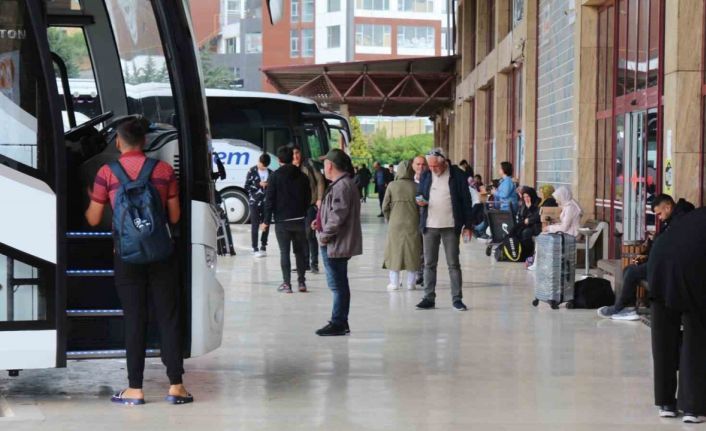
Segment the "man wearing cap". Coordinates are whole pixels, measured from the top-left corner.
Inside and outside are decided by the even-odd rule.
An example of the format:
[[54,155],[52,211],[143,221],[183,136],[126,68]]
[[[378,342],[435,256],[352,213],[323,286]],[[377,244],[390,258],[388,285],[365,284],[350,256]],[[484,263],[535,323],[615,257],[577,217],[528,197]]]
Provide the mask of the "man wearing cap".
[[353,169],[351,159],[341,149],[333,149],[325,156],[324,167],[324,175],[331,183],[325,193],[318,217],[311,226],[316,230],[321,249],[322,260],[325,268],[328,285],[333,294],[333,309],[330,322],[315,333],[320,336],[340,336],[349,334],[348,316],[350,307],[350,290],[348,276],[348,262],[351,257],[362,254],[362,237],[359,193],[352,176]]
[[420,216],[420,225],[423,235],[424,261],[424,285],[425,295],[422,301],[417,305],[417,309],[435,309],[437,270],[440,245],[443,243],[450,277],[453,308],[458,311],[466,311],[467,307],[462,301],[462,276],[459,257],[460,252],[459,247],[460,237],[463,231],[464,238],[470,239],[472,226],[472,202],[465,174],[458,166],[452,165],[441,148],[430,150],[426,158],[430,170],[423,173],[418,187],[417,203],[422,209]]

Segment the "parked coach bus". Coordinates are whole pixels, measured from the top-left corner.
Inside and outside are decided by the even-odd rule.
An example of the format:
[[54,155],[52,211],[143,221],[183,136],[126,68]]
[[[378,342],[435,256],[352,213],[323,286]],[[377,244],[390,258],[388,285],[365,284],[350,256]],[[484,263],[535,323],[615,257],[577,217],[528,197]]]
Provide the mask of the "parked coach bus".
[[[214,186],[206,106],[186,2],[163,0],[0,0],[0,223],[0,369],[10,370],[63,367],[68,359],[124,357],[122,312],[113,283],[112,259],[113,249],[109,218],[98,230],[88,228],[83,216],[95,174],[102,165],[119,157],[114,143],[116,125],[133,115],[143,115],[154,123],[145,152],[173,165],[179,179],[182,218],[174,234],[179,264],[179,297],[184,323],[186,357],[202,355],[218,347],[222,340],[223,290],[215,278],[217,217],[214,208]],[[158,114],[128,96],[128,87],[152,82],[162,85],[168,102]],[[91,105],[92,111],[78,111],[84,101],[72,96],[70,77],[92,80],[99,103]],[[159,355],[158,333],[150,328],[147,355]],[[84,45],[83,50],[65,49],[66,38]],[[146,65],[156,65],[150,74]]]

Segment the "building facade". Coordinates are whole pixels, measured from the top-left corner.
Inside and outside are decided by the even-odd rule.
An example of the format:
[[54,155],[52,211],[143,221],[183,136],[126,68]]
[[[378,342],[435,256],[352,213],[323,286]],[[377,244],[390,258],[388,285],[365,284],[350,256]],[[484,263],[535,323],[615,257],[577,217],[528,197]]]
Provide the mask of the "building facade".
[[454,107],[436,117],[436,129],[449,137],[442,141],[456,159],[470,158],[483,176],[497,178],[500,161],[511,160],[516,167],[515,177],[524,185],[568,185],[583,207],[585,219],[607,220],[616,243],[610,252],[616,256],[621,242],[643,239],[646,231],[655,230],[655,218],[650,209],[651,199],[658,193],[667,193],[700,205],[704,195],[704,107],[706,91],[704,75],[704,54],[706,21],[704,0],[464,0],[458,8],[458,79]]
[[[284,0],[284,13],[281,21],[273,26],[268,21],[263,24],[263,67],[271,67],[307,64],[315,64],[413,57],[449,55],[452,38],[448,31],[452,23],[447,0]],[[274,90],[266,83],[263,77],[263,87]]]

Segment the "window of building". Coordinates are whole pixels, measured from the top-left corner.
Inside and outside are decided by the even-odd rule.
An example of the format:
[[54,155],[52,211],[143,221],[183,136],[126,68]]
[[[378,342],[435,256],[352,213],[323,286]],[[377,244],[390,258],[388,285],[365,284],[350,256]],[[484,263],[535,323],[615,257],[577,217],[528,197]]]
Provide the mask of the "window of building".
[[314,0],[303,0],[302,13],[302,22],[314,22],[314,11],[315,7],[314,4]]
[[297,0],[292,0],[290,4],[291,18],[291,23],[295,23],[299,22],[299,1]]
[[511,0],[509,18],[510,24],[509,28],[514,29],[519,22],[523,19],[524,7],[524,0]]
[[226,39],[226,45],[225,52],[228,54],[232,54],[237,53],[238,49],[237,50],[238,42],[237,37],[232,37],[234,38],[230,38]]
[[253,33],[246,33],[245,41],[246,49],[246,53],[262,53],[262,34],[259,32],[255,32]]
[[299,34],[297,30],[290,30],[290,57],[294,58],[299,57]]
[[227,6],[226,4],[228,18],[239,18],[241,13],[241,1],[239,0],[227,0]]
[[302,57],[314,57],[314,29],[302,29]]
[[335,26],[331,26],[327,27],[327,48],[340,48],[340,24]]
[[330,12],[339,12],[341,9],[340,0],[328,0],[327,5],[327,11]]
[[366,10],[389,10],[389,0],[356,0],[356,8]]
[[450,42],[448,39],[448,28],[442,28],[440,38],[441,38],[440,43],[441,41],[441,51],[442,55],[448,54],[447,52]]
[[434,0],[399,0],[398,7],[399,11],[411,12],[432,13],[434,10]]
[[365,24],[358,24],[356,27],[356,46],[369,47],[391,47],[391,25]]
[[488,13],[486,17],[487,23],[487,29],[486,40],[487,44],[486,49],[486,53],[491,53],[495,46],[495,0],[488,0]]
[[435,39],[434,41],[435,31],[434,27],[418,26],[398,26],[398,34],[397,43],[398,49],[434,49],[435,45]]

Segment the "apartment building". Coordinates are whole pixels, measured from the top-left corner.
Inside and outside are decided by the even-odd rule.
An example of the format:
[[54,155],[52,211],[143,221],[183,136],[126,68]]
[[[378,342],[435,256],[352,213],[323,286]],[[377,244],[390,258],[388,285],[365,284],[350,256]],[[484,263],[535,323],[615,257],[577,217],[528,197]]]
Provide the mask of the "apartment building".
[[[263,26],[263,67],[373,60],[409,57],[448,55],[451,37],[448,30],[452,22],[447,0],[284,0],[284,15],[281,21],[272,27],[267,21]],[[265,82],[265,88],[270,88]]]
[[499,162],[510,159],[517,168],[515,176],[525,185],[551,184],[571,187],[587,217],[609,222],[612,237],[617,239],[610,252],[616,256],[623,241],[642,240],[646,232],[657,228],[650,207],[651,198],[662,192],[685,198],[698,205],[703,203],[706,188],[704,180],[704,106],[706,99],[704,56],[706,19],[704,0],[465,0],[458,6],[458,80],[454,106],[437,117],[437,127],[448,128],[449,138],[445,143],[456,159],[469,158],[483,176],[498,177]]

